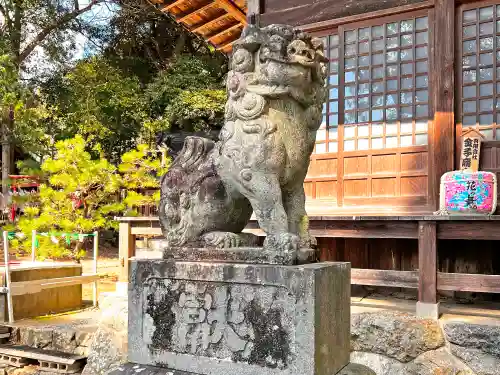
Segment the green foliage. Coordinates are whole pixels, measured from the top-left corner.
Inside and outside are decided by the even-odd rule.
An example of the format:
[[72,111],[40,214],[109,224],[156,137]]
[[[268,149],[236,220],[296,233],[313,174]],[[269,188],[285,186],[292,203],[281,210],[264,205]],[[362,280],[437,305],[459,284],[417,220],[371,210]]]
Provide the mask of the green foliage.
[[16,106],[19,107],[23,103],[19,101],[22,91],[22,87],[19,83],[17,69],[11,55],[7,54],[0,55],[0,104],[4,110],[12,106]]
[[[80,135],[72,139],[57,142],[55,156],[46,160],[42,165],[42,170],[48,177],[48,183],[41,186],[39,196],[39,206],[26,210],[25,215],[18,221],[18,229],[28,237],[23,246],[30,246],[30,235],[32,230],[39,232],[89,233],[101,229],[108,228],[113,224],[110,218],[113,213],[117,213],[123,211],[123,204],[118,202],[118,195],[121,184],[121,178],[112,164],[104,158],[93,159],[85,149],[86,145],[84,140]],[[52,257],[69,256],[78,259],[83,255],[80,242],[71,248],[65,243],[55,243],[51,241],[45,240],[40,242],[40,254],[51,255]],[[75,204],[76,199],[81,203]]]
[[[187,131],[204,131],[222,126],[226,95],[221,82],[222,71],[213,61],[196,57],[183,57],[174,60],[165,70],[160,72],[146,85],[141,84],[139,77],[127,74],[114,66],[104,57],[93,57],[78,63],[74,69],[54,78],[45,85],[40,96],[46,103],[32,111],[31,121],[24,121],[25,125],[21,126],[23,143],[29,145],[26,149],[37,155],[44,152],[50,153],[55,141],[80,134],[89,141],[89,147],[99,143],[107,159],[117,164],[121,155],[135,147],[139,143],[154,144],[157,132],[169,129],[175,124]],[[40,142],[32,141],[39,136]]]
[[167,130],[175,124],[187,131],[198,131],[221,127],[223,122],[223,115],[226,96],[222,82],[223,66],[215,64],[213,60],[194,57],[183,56],[176,60],[165,70],[160,72],[146,88],[146,96],[149,103],[150,116],[153,120],[150,126],[154,131]]
[[74,69],[62,76],[46,93],[51,105],[57,108],[53,120],[57,123],[62,123],[62,129],[69,134],[80,134],[86,139],[91,147],[97,144],[101,146],[107,158],[114,162],[118,161],[121,154],[132,148],[140,131],[142,123],[146,115],[144,111],[145,105],[140,84],[137,78],[124,76],[121,72],[107,63],[104,59],[95,57],[78,63]]
[[[123,186],[126,190],[126,195],[123,201],[126,207],[126,216],[137,216],[137,210],[139,206],[156,205],[159,203],[159,178],[167,172],[171,160],[164,160],[163,165],[161,160],[155,151],[145,144],[139,144],[136,149],[125,153],[122,157],[122,163],[118,166],[119,171],[122,175]],[[155,191],[155,194],[147,194],[146,191]]]

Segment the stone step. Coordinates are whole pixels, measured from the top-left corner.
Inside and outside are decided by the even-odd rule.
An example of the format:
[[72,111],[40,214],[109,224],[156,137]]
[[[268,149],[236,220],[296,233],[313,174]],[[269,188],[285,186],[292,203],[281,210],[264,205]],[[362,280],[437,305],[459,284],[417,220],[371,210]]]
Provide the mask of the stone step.
[[41,371],[54,373],[69,374],[73,374],[79,372],[83,367],[86,357],[81,355],[71,354],[53,350],[44,350],[23,345],[0,345],[0,363],[6,364],[11,366],[22,367],[34,361],[38,361],[39,368]]
[[21,321],[16,323],[12,333],[10,343],[18,345],[25,345],[31,347],[47,350],[53,350],[86,356],[88,352],[97,324],[92,316],[82,322],[76,321],[74,325],[70,324],[72,322],[64,322],[60,324],[50,324],[50,320],[47,325],[42,325],[45,321],[38,322],[34,321],[23,322]]

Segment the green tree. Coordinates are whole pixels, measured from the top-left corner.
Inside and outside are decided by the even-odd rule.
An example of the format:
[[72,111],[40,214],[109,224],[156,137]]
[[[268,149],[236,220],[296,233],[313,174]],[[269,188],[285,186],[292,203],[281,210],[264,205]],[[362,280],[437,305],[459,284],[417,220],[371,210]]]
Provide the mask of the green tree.
[[[47,176],[48,182],[41,186],[39,196],[39,207],[35,206],[25,210],[25,215],[18,221],[18,229],[26,235],[27,239],[23,245],[26,249],[31,246],[30,234],[33,229],[40,233],[47,232],[58,232],[79,235],[85,234],[112,226],[111,214],[123,211],[123,205],[119,201],[119,191],[121,184],[121,178],[114,166],[103,157],[93,159],[90,153],[86,151],[86,143],[80,135],[72,139],[57,142],[55,156],[45,161],[42,166],[42,170]],[[40,241],[38,253],[39,257],[72,257],[78,260],[84,255],[81,241],[67,243],[63,241],[55,243],[54,238],[42,237]]]
[[226,96],[223,84],[224,66],[214,64],[213,61],[197,57],[182,56],[172,62],[168,68],[158,73],[151,83],[147,85],[145,93],[150,111],[150,122],[146,123],[143,131],[150,136],[156,132],[170,129],[174,124],[186,131],[205,131],[222,126]]
[[108,159],[113,162],[119,162],[120,156],[135,146],[138,137],[144,120],[147,116],[141,85],[137,77],[124,75],[122,71],[112,66],[102,57],[92,57],[77,64],[73,69],[59,77],[54,77],[53,82],[47,86],[45,92],[47,103],[55,109],[52,115],[52,128],[57,130],[59,137],[64,138],[78,134],[82,135],[87,141],[90,147],[99,144]]
[[[24,121],[18,139],[39,149],[41,153],[50,151],[56,141],[80,134],[88,141],[90,148],[95,144],[100,144],[108,160],[118,164],[122,154],[134,148],[138,144],[143,143],[154,146],[157,132],[168,130],[175,124],[187,131],[204,131],[222,127],[226,94],[222,84],[222,68],[202,58],[183,56],[172,61],[168,68],[157,73],[148,84],[142,83],[138,77],[113,65],[107,58],[100,55],[81,61],[71,70],[54,76],[43,87],[40,97],[44,98],[36,111],[32,110],[31,117],[32,121]],[[30,142],[40,136],[41,142]]]
[[[80,17],[90,11],[97,5],[102,3],[106,0],[86,0],[83,6],[80,0],[62,0],[58,1],[48,0],[0,0],[0,14],[2,18],[2,25],[0,37],[0,54],[4,56],[2,64],[8,59],[9,70],[15,81],[19,84],[22,74],[26,75],[33,66],[31,59],[38,53],[45,53],[54,62],[61,62],[67,60],[75,47],[75,43],[68,39],[68,31],[79,31],[87,26],[91,27],[90,23]],[[2,170],[3,190],[7,189],[7,181],[10,170],[11,146],[15,122],[15,105],[9,105],[7,110],[3,108],[1,115]],[[8,103],[1,103],[5,107]]]
[[[167,172],[170,162],[164,155],[158,158],[158,152],[152,149],[146,144],[139,144],[137,148],[128,152],[123,155],[118,169],[122,175],[122,179],[126,194],[123,201],[126,207],[125,216],[137,216],[139,206],[158,206],[160,198],[159,183],[160,177]],[[148,194],[148,192],[153,192],[153,194]]]

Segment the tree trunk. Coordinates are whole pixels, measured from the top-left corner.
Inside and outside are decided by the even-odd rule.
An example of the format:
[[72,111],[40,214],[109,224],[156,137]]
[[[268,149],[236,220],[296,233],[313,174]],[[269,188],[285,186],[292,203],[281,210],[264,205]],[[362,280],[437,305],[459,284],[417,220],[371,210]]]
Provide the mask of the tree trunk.
[[1,162],[2,168],[2,192],[4,196],[8,193],[9,189],[9,180],[11,161],[11,149],[9,133],[10,132],[9,125],[10,120],[6,117],[4,117],[1,126],[1,132],[2,158]]

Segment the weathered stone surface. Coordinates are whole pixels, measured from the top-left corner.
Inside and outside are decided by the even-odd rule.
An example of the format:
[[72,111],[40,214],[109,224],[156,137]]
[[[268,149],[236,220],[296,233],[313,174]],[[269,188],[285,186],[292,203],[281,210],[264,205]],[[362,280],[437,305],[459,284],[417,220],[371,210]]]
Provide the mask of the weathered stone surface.
[[129,358],[131,362],[147,365],[168,364],[168,368],[207,375],[218,375],[228,373],[242,375],[313,375],[339,372],[349,361],[349,298],[350,292],[349,265],[345,263],[322,263],[299,266],[282,266],[188,262],[146,261],[132,261],[129,300]]
[[371,369],[363,365],[354,363],[350,363],[350,364],[343,368],[338,374],[339,375],[376,375],[376,373]]
[[470,348],[466,348],[459,346],[451,344],[450,349],[453,354],[467,364],[467,366],[473,370],[477,375],[500,375],[500,360],[498,357],[490,355],[486,353],[479,349]]
[[438,348],[444,345],[444,338],[439,326],[434,320],[422,319],[409,314],[386,312],[378,312],[376,313],[367,313],[353,314],[351,318],[351,350],[356,351],[378,353],[398,360],[402,362],[409,362],[424,352]]
[[450,353],[447,348],[440,348],[440,349],[429,351],[421,355],[408,365],[411,373],[422,375],[474,375],[470,368]]
[[378,375],[475,375],[466,365],[456,358],[444,348],[430,351],[423,354],[412,361],[407,363],[403,363],[397,360],[378,354],[373,353],[355,352],[351,352],[351,362],[362,364],[372,369]]
[[92,334],[89,332],[78,331],[77,333],[76,331],[75,338],[76,344],[77,346],[86,347],[90,346],[90,345],[92,341]]
[[53,337],[52,348],[63,352],[72,353],[74,352],[78,345],[76,341],[76,333],[74,329],[68,328],[59,328],[54,330]]
[[58,350],[63,352],[84,355],[88,355],[88,349],[92,336],[92,332],[81,331],[68,325],[59,327],[49,326],[23,326],[13,330],[11,343],[25,345],[36,348]]
[[308,168],[315,141],[315,134],[321,123],[326,90],[324,84],[326,69],[322,43],[301,31],[282,25],[273,25],[261,28],[249,24],[235,45],[227,81],[228,98],[225,114],[225,123],[217,142],[202,137],[187,137],[183,149],[176,158],[161,183],[160,222],[169,247],[197,247],[228,248],[248,245],[247,238],[240,234],[254,212],[261,228],[267,233],[264,249],[277,252],[293,252],[301,247],[310,248],[314,242],[309,233],[303,184]]
[[93,335],[93,339],[89,350],[87,364],[84,369],[82,375],[103,375],[119,366],[127,361],[127,326],[128,312],[127,297],[108,295],[108,301],[102,304],[107,307],[103,311],[97,332]]
[[52,346],[53,336],[53,332],[45,327],[21,327],[18,332],[19,342],[20,344],[38,348],[44,348]]
[[500,325],[496,326],[479,324],[472,324],[460,322],[452,322],[444,324],[444,330],[447,340],[456,345],[464,347],[477,349],[485,353],[496,357],[500,359]]
[[407,364],[402,363],[392,358],[377,354],[373,353],[363,352],[351,352],[350,359],[351,363],[355,363],[363,365],[373,370],[376,375],[407,375]]
[[264,264],[289,265],[310,263],[316,261],[315,251],[312,249],[301,248],[296,251],[285,252],[287,253],[265,250],[258,247],[247,247],[223,249],[197,248],[187,248],[168,248],[164,250],[163,258],[168,260],[183,261],[215,261],[237,263]]
[[120,366],[114,370],[105,375],[138,375],[136,374],[145,375],[198,375],[200,374],[189,373],[181,371],[173,370],[156,366],[147,366],[134,364],[130,363],[125,364]]

